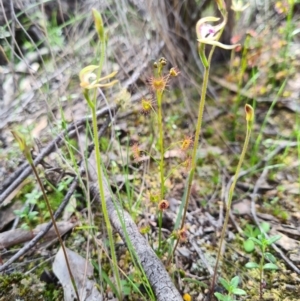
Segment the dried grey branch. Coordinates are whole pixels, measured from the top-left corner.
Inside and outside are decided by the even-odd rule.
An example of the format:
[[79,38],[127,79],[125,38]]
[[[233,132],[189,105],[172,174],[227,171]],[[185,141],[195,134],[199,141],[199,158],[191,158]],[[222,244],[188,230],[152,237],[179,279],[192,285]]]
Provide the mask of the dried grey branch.
[[[122,208],[117,200],[113,201],[107,182],[104,183],[105,191],[105,197],[110,221],[114,228],[121,236],[124,242],[130,241],[131,246],[133,249],[138,261],[141,265],[153,289],[158,301],[182,301],[182,298],[172,281],[164,266],[153,250],[149,245],[146,239],[142,236],[133,220],[128,212],[127,212]],[[94,158],[92,154],[89,160],[89,177],[91,182],[90,186],[90,190],[93,195],[101,204],[96,171],[92,168],[96,166]]]
[[[34,229],[32,231],[18,228],[18,229],[11,230],[1,233],[0,234],[0,249],[7,248],[28,241],[37,235],[38,233],[43,232],[47,229],[48,223],[45,223],[38,226]],[[70,222],[58,222],[57,225],[61,235],[65,234],[67,232],[75,226],[75,224]],[[53,228],[50,228],[45,234],[44,238],[47,239],[54,239],[56,236],[55,232]],[[0,267],[3,268],[3,266]]]

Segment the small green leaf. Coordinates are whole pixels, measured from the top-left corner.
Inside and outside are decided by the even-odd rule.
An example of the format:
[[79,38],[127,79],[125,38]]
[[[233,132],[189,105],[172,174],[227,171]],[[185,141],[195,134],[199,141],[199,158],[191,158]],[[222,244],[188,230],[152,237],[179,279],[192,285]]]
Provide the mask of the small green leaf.
[[258,235],[258,239],[253,237],[248,238],[257,244],[257,245],[262,246],[262,243],[260,239],[260,235]]
[[239,276],[236,276],[232,278],[230,282],[231,286],[235,288],[238,286],[239,282]]
[[244,241],[244,248],[247,253],[249,253],[253,252],[255,248],[255,244],[254,243],[251,239],[246,239],[248,240]]
[[225,279],[221,277],[220,276],[219,280],[223,287],[228,291],[230,290],[230,283]]
[[[10,32],[6,30],[4,26],[0,26],[0,39],[3,39],[11,36]],[[6,58],[7,62],[9,61],[4,52],[3,55],[5,55],[5,60]]]
[[260,222],[260,227],[264,233],[268,233],[270,229],[270,224],[266,222],[262,222],[261,224]]
[[255,268],[259,268],[259,265],[257,263],[253,262],[248,262],[245,266],[245,267],[250,269]]
[[223,301],[224,301],[224,296],[221,294],[217,292],[215,293],[214,294],[218,300]]
[[246,292],[243,290],[238,288],[234,288],[236,289],[233,289],[232,293],[236,295],[246,295]]
[[255,237],[256,235],[254,233],[254,227],[251,225],[247,224],[245,227],[244,232],[245,236],[249,238],[250,237]]
[[36,220],[37,218],[35,217],[39,214],[38,213],[37,211],[31,211],[33,212],[29,212],[28,215],[28,219],[31,220]]
[[264,254],[265,258],[272,263],[275,263],[276,261],[276,259],[274,255],[268,252],[267,252],[265,253]]
[[255,227],[253,233],[252,237],[257,237],[261,232],[259,228]]
[[231,297],[227,295],[223,295],[217,292],[213,294],[217,297],[218,300],[223,301],[234,301]]
[[125,280],[121,280],[122,290],[123,294],[126,296],[130,295],[131,293],[131,287],[129,282]]
[[278,266],[272,263],[268,263],[264,265],[263,268],[265,270],[277,270],[278,268]]
[[268,239],[267,240],[267,244],[270,245],[274,243],[280,239],[281,237],[281,235],[277,235],[273,236]]
[[264,232],[260,233],[257,237],[257,238],[261,243],[265,238],[266,237]]
[[30,230],[30,228],[26,223],[22,223],[20,227],[22,228],[20,229],[26,230]]

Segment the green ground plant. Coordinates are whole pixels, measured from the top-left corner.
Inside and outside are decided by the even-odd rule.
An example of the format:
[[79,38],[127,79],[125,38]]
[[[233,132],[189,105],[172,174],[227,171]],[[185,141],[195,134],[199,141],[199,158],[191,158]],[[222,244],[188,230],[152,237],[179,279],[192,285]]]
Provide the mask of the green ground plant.
[[[218,21],[218,18],[212,17],[207,17],[199,20],[196,26],[196,30],[199,44],[198,45],[198,53],[204,67],[204,76],[197,123],[191,167],[191,171],[189,176],[187,192],[185,196],[184,205],[185,203],[184,211],[182,219],[181,228],[183,228],[187,210],[188,202],[190,197],[192,181],[194,177],[194,173],[196,165],[197,152],[202,123],[204,109],[206,96],[208,79],[212,57],[215,47],[220,47],[226,49],[233,49],[238,45],[225,45],[218,42],[226,24],[228,15],[224,1],[217,1],[218,7],[223,19],[222,23],[214,27],[206,23]],[[246,152],[250,140],[251,132],[254,120],[254,110],[250,105],[246,105],[245,107],[247,126],[247,132],[245,136],[245,140],[244,145],[236,171],[235,176],[230,188],[229,193],[226,210],[226,214],[224,224],[222,230],[219,249],[210,290],[210,298],[211,300],[211,295],[214,290],[216,276],[220,259],[223,240],[224,240],[228,222],[234,190]],[[205,51],[205,46],[207,44],[212,46],[207,59]],[[179,240],[178,239],[173,250],[175,250]]]
[[32,231],[38,220],[38,211],[34,211],[28,203],[23,209],[19,210],[15,210],[14,213],[17,216],[21,219],[22,225],[21,223],[21,228],[25,230],[30,230]]
[[219,280],[222,286],[226,289],[227,293],[225,294],[220,293],[218,292],[214,293],[218,300],[223,301],[232,301],[236,300],[235,297],[236,296],[246,295],[246,292],[238,287],[239,283],[239,278],[240,277],[236,276],[229,281],[221,277],[220,278]]
[[[263,297],[264,285],[264,272],[267,271],[273,271],[278,269],[278,266],[276,264],[276,259],[274,255],[272,253],[268,252],[268,250],[270,246],[281,238],[281,235],[277,235],[273,236],[267,238],[266,233],[262,232],[261,233],[256,236],[258,237],[250,237],[249,239],[254,242],[254,243],[259,250],[261,254],[260,255],[261,257],[259,263],[255,262],[248,262],[245,266],[246,268],[251,269],[258,269],[259,271],[259,276],[260,285],[259,287],[260,299],[261,301]],[[264,262],[269,261],[268,264]]]
[[244,234],[247,238],[248,239],[243,242],[244,250],[249,253],[253,252],[255,249],[255,244],[253,240],[250,238],[256,238],[262,233],[268,233],[270,229],[270,224],[266,222],[261,222],[263,223],[260,223],[259,227],[254,226],[249,224],[246,224],[245,228],[243,231]]
[[[20,218],[21,223],[21,228],[27,230],[32,230],[39,223],[44,223],[49,219],[50,215],[46,203],[41,200],[42,192],[37,189],[34,189],[24,195],[24,201],[25,205],[24,208],[14,211],[14,214]],[[49,201],[51,206],[52,210],[56,210],[59,205],[64,194],[65,189],[68,187],[72,178],[68,178],[60,181],[57,188],[48,182],[46,183],[52,190],[52,192],[48,194]]]
[[271,213],[273,215],[279,219],[283,222],[287,222],[290,216],[286,209],[280,204],[280,198],[278,197],[276,197],[274,198],[268,202],[265,202],[263,206],[264,210]]

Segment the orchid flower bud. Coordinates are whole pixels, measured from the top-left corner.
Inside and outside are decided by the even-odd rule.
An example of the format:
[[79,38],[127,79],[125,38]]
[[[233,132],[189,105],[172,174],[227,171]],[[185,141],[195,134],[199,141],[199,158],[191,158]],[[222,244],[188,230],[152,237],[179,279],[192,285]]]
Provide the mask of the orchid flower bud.
[[246,121],[249,122],[253,122],[254,118],[254,110],[252,106],[248,104],[245,105]]
[[103,21],[101,15],[96,9],[92,9],[93,18],[94,18],[95,27],[101,41],[103,41],[105,39],[105,35]]

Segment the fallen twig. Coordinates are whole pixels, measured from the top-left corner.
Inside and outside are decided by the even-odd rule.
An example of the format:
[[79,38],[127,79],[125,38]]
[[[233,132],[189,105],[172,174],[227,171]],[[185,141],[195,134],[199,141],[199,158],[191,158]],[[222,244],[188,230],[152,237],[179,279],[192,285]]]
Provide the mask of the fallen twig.
[[[131,246],[133,249],[138,261],[141,265],[153,289],[158,301],[182,301],[182,298],[172,281],[163,264],[149,245],[147,241],[140,233],[136,225],[129,214],[120,205],[118,201],[113,201],[110,191],[106,182],[104,183],[105,191],[105,197],[109,218],[114,228],[121,236],[124,242],[130,241]],[[90,191],[99,203],[101,203],[100,199],[99,190],[97,183],[97,176],[96,172],[93,168],[95,165],[93,156],[91,156],[89,162],[89,178],[91,182],[90,187]]]
[[[48,223],[43,223],[45,224],[38,225],[35,229],[31,230],[19,229],[21,228],[6,231],[2,233],[0,233],[0,249],[5,249],[15,245],[29,241],[31,239],[41,232],[45,232],[44,238],[47,239],[52,239],[56,237],[54,230],[50,228],[48,231],[44,231],[46,230]],[[57,223],[57,226],[61,235],[63,235],[68,231],[74,227],[74,223],[62,221]]]

